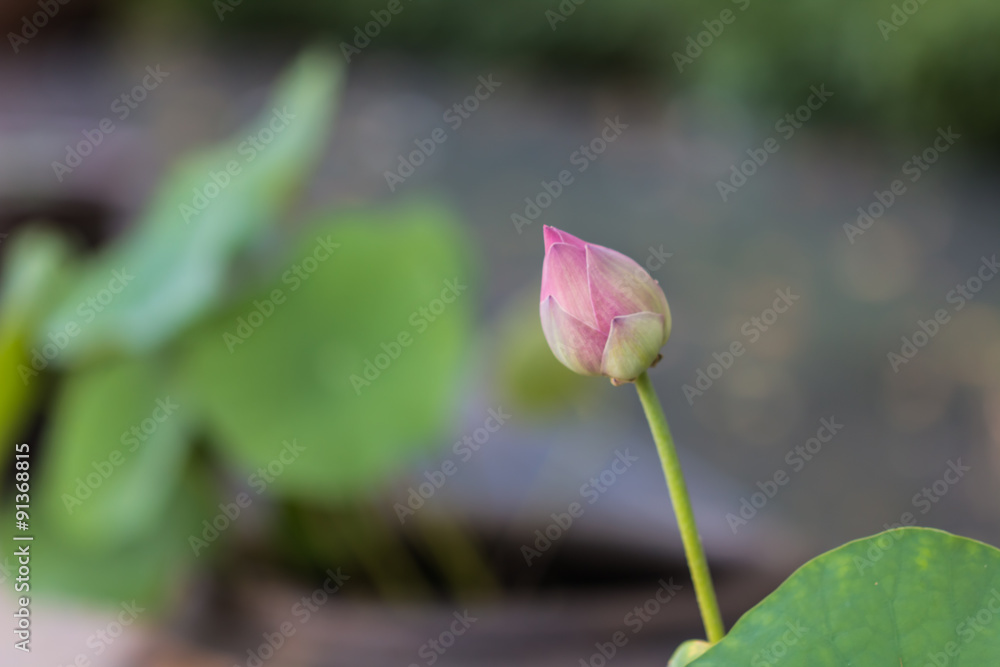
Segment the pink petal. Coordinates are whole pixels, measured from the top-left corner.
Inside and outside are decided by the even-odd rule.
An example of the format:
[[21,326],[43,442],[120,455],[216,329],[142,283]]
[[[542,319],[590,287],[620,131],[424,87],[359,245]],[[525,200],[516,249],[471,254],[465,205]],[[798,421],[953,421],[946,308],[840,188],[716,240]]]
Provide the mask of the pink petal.
[[565,311],[551,295],[540,304],[540,314],[543,331],[550,348],[555,356],[566,366],[575,372],[586,375],[601,375],[601,364],[606,342],[606,336],[588,326]]
[[595,318],[594,326],[605,333],[609,333],[612,319],[619,316],[646,311],[670,317],[666,298],[659,286],[640,265],[630,258],[616,251],[598,245],[587,244],[586,255],[590,294]]
[[611,323],[609,336],[604,350],[601,367],[602,374],[612,378],[624,381],[632,381],[650,366],[657,356],[665,340],[665,319],[662,314],[649,312],[640,312],[625,316],[615,317]]
[[567,313],[595,329],[596,322],[593,307],[591,303],[589,282],[587,272],[587,252],[582,248],[560,242],[552,245],[543,262],[540,302],[552,296]]
[[566,243],[570,245],[576,246],[582,249],[586,244],[584,241],[568,233],[553,227],[547,226],[543,226],[543,232],[546,255],[551,247],[554,243]]

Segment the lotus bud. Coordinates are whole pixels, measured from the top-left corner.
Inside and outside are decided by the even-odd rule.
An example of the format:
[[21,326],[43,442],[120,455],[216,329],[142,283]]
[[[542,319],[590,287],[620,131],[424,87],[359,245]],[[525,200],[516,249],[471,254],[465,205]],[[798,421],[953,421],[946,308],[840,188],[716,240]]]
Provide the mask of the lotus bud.
[[544,226],[545,255],[543,264],[540,303],[541,324],[549,347],[560,362],[576,373],[595,376],[607,376],[617,385],[632,381],[660,359],[659,350],[668,339],[671,329],[671,317],[666,297],[656,281],[637,263],[623,254],[602,246],[585,242],[561,230]]

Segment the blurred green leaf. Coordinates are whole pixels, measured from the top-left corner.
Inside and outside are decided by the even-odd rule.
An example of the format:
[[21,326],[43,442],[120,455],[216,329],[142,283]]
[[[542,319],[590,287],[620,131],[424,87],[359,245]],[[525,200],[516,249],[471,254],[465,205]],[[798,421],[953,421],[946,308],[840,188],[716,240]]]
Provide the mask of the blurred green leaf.
[[324,148],[341,71],[332,56],[315,52],[304,55],[287,75],[259,118],[230,142],[183,161],[161,187],[148,212],[125,237],[91,265],[76,287],[48,319],[43,331],[61,330],[70,322],[78,323],[82,330],[57,360],[62,364],[69,364],[110,351],[147,352],[163,344],[189,323],[216,305],[224,290],[229,260],[260,237],[261,229],[277,220],[284,206],[309,175]]
[[[32,593],[43,596],[73,597],[114,606],[134,600],[152,614],[154,607],[165,605],[175,596],[179,582],[188,572],[194,558],[188,539],[191,534],[200,534],[199,523],[208,516],[210,491],[207,481],[191,473],[186,476],[167,513],[157,519],[144,534],[124,543],[102,543],[92,540],[82,541],[62,530],[62,523],[47,521],[48,515],[32,512],[32,533],[38,548],[32,548]],[[2,517],[6,537],[14,524],[13,518],[8,514]]]
[[572,372],[556,359],[544,337],[539,317],[538,291],[534,289],[530,293],[517,295],[504,310],[494,326],[497,338],[492,360],[498,376],[497,384],[503,401],[517,410],[518,414],[545,416],[566,408],[579,406],[600,384]]
[[192,405],[167,389],[166,372],[153,361],[128,358],[77,373],[67,379],[56,402],[46,438],[47,443],[45,476],[36,496],[55,529],[84,545],[116,545],[156,531],[178,490],[189,448]]
[[[0,453],[11,447],[18,430],[31,413],[38,395],[41,371],[32,366],[32,353],[29,342],[37,322],[57,285],[59,276],[66,277],[70,272],[67,266],[70,251],[64,239],[53,232],[41,229],[30,228],[8,241],[3,273],[0,279]],[[37,348],[42,355],[36,365],[41,368],[46,360],[43,347],[51,342],[47,339]]]
[[726,637],[693,663],[691,667],[728,667],[735,664],[783,664],[816,667],[887,667],[935,664],[994,665],[1000,652],[1000,549],[933,529],[902,528],[850,543],[822,555],[803,566],[766,599],[744,615]]
[[41,224],[37,226],[28,226],[7,241],[0,285],[0,308],[4,317],[3,322],[7,323],[10,319],[25,320],[36,317],[44,306],[50,292],[57,282],[56,276],[66,274],[71,267],[66,266],[71,254],[67,241],[59,234]]
[[[270,468],[275,489],[288,496],[329,499],[364,491],[436,442],[454,405],[470,339],[471,314],[475,308],[466,247],[448,213],[435,208],[421,207],[336,214],[307,234],[276,283],[192,336],[185,372],[190,389],[204,406],[211,433],[235,462],[251,471]],[[286,466],[278,458],[288,441],[306,449]],[[448,286],[457,284],[457,297]]]

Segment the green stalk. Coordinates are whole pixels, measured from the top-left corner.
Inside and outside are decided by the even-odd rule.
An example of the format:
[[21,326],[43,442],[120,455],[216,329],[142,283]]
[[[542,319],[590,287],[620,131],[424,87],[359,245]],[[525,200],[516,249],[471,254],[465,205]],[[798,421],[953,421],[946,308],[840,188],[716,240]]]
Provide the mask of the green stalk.
[[725,631],[706,558],[696,524],[689,495],[669,427],[660,402],[647,372],[643,373],[634,381],[659,454],[680,532],[698,603],[709,642],[716,643],[724,637]]

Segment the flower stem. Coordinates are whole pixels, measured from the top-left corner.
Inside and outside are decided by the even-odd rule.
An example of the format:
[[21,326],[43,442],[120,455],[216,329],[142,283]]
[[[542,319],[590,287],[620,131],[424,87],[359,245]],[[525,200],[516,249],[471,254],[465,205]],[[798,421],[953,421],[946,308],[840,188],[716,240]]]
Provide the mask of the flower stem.
[[714,644],[723,638],[725,631],[705,554],[697,528],[690,499],[670,430],[663,410],[647,372],[643,373],[634,381],[659,454],[677,521],[708,640]]

